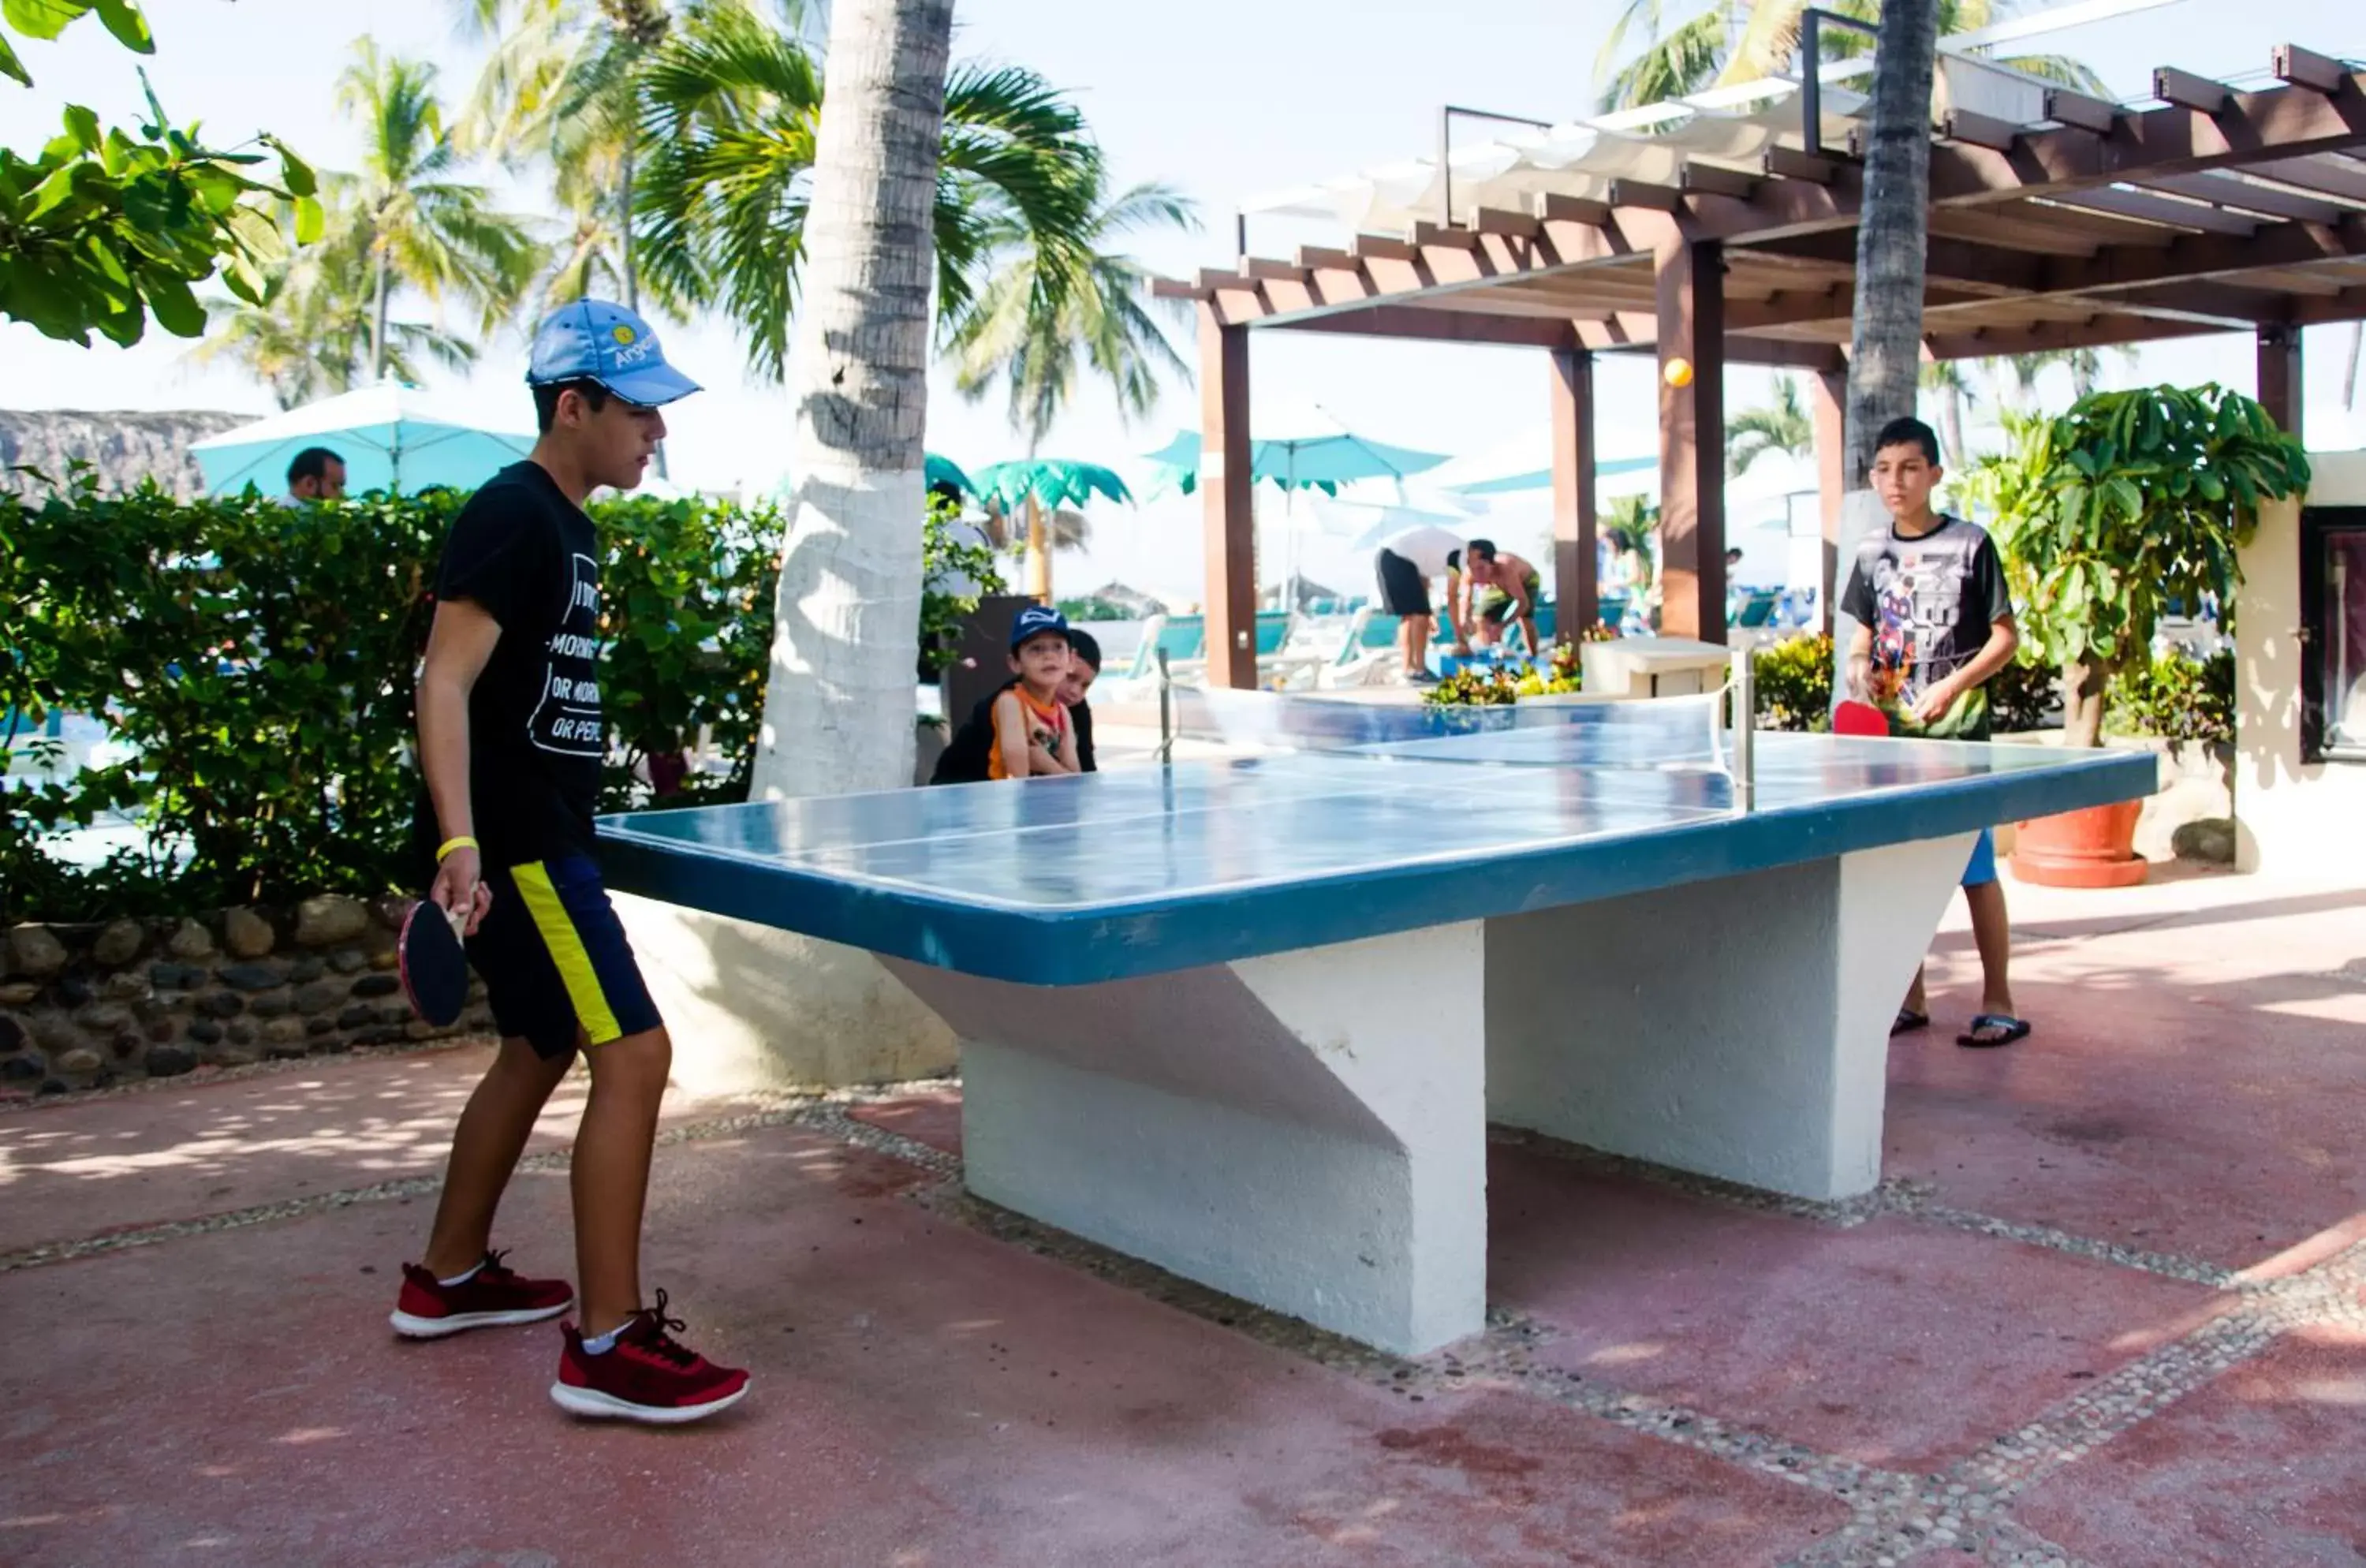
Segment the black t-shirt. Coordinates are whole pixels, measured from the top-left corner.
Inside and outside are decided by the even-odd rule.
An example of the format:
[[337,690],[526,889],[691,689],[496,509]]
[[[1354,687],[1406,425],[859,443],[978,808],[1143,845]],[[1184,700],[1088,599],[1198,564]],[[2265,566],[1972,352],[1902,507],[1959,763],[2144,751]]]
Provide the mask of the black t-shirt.
[[[1870,536],[1860,545],[1840,606],[1873,632],[1873,698],[1878,706],[1908,709],[1924,692],[1977,657],[1987,644],[1992,624],[2013,611],[2000,556],[1984,528],[1964,519],[1943,515],[1936,529],[1913,539],[1899,536],[1894,525]],[[1946,714],[1917,732],[1934,737],[1985,739],[1989,720],[1985,691],[1966,693]]]
[[[596,668],[600,555],[593,524],[538,464],[529,460],[509,466],[479,490],[456,518],[443,552],[435,587],[436,599],[473,601],[500,623],[501,634],[470,695],[469,722],[473,829],[487,864],[510,865],[592,851],[605,740]],[[420,807],[422,840],[432,848],[439,827],[422,784]]]
[[[975,706],[971,717],[952,735],[930,776],[930,785],[989,781],[989,761],[994,740],[992,705],[1001,694],[1014,689],[1020,682],[1015,678]],[[1097,772],[1093,749],[1091,714],[1088,702],[1080,702],[1069,707],[1081,770],[1086,773]]]

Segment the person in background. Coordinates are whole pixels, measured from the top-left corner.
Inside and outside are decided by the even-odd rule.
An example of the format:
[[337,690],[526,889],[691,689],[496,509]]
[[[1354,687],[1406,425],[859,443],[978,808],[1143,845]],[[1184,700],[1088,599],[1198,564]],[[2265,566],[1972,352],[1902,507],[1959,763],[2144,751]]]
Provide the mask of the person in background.
[[1485,647],[1501,642],[1505,626],[1516,619],[1523,632],[1531,656],[1541,649],[1534,617],[1543,584],[1539,571],[1519,556],[1499,551],[1491,540],[1474,539],[1465,547],[1466,576],[1473,597],[1468,620],[1473,640]]
[[1058,697],[1073,659],[1065,617],[1054,609],[1035,604],[1019,612],[1012,626],[1008,663],[1019,681],[995,697],[990,712],[994,733],[988,755],[988,779],[1002,781],[1080,773],[1073,721]]
[[1402,530],[1382,542],[1375,558],[1380,609],[1400,618],[1399,643],[1403,678],[1410,684],[1433,684],[1438,678],[1427,667],[1427,649],[1435,630],[1435,615],[1428,586],[1433,580],[1446,580],[1445,608],[1454,631],[1456,651],[1468,654],[1468,640],[1457,602],[1461,593],[1461,553],[1449,535],[1437,528],[1423,526]]
[[287,497],[290,503],[340,500],[345,495],[346,466],[339,454],[323,446],[311,446],[299,451],[292,459],[287,471]]
[[[956,730],[936,764],[930,780],[930,785],[988,782],[995,731],[993,711],[997,700],[1020,683],[1015,675],[1007,684],[975,705],[968,720]],[[1072,720],[1080,772],[1096,773],[1091,711],[1087,696],[1100,670],[1104,657],[1098,640],[1089,633],[1072,627],[1067,632],[1072,656],[1058,694]]]
[[[2019,640],[2008,586],[1997,548],[1977,524],[1932,510],[1932,495],[1942,476],[1938,441],[1929,426],[1910,417],[1893,420],[1878,433],[1871,479],[1892,521],[1862,542],[1839,606],[1857,621],[1846,666],[1850,694],[1889,712],[1893,734],[1961,740],[1986,740],[1990,733],[1986,682],[2013,659]],[[2032,1027],[2016,1015],[2009,981],[2010,930],[2006,902],[1996,871],[1992,833],[1983,829],[1961,879],[1983,972],[1981,1008],[1957,1043],[1969,1047],[2002,1047],[2029,1035]],[[1919,969],[1890,1030],[1893,1035],[1928,1026],[1924,973]]]

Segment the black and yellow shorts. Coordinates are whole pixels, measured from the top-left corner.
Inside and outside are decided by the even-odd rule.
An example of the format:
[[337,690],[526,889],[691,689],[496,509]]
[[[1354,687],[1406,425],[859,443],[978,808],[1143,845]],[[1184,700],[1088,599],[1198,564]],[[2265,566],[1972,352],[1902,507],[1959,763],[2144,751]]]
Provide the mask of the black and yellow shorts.
[[483,877],[492,895],[490,908],[466,946],[471,964],[484,980],[497,1027],[502,1035],[523,1037],[546,1059],[570,1056],[580,1042],[594,1046],[659,1027],[661,1021],[592,859],[579,854],[486,870]]

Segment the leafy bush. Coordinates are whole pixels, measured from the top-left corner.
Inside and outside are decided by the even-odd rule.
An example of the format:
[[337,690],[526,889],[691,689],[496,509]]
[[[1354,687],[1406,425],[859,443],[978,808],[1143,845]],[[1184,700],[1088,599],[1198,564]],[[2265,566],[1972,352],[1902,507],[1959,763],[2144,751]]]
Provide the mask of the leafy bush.
[[2062,723],[2059,698],[2059,669],[2038,661],[2027,649],[1990,678],[1986,687],[1991,732],[2001,734],[2060,728]]
[[1760,648],[1752,656],[1754,703],[1758,723],[1766,728],[1795,731],[1827,731],[1831,725],[1834,647],[1831,635],[1820,634],[1789,638]]
[[[291,510],[254,495],[183,504],[153,488],[103,499],[86,474],[38,506],[0,496],[0,761],[38,763],[39,720],[51,710],[101,716],[131,758],[62,778],[13,780],[0,818],[0,922],[157,914],[333,891],[376,896],[400,886],[418,783],[411,759],[413,678],[433,610],[427,591],[440,543],[464,498],[448,493]],[[744,799],[768,669],[782,519],[769,505],[747,510],[708,501],[626,499],[592,506],[606,548],[601,681],[614,743],[603,806],[624,809],[648,797],[637,768],[674,785],[680,752],[702,736],[733,765],[725,777],[687,776],[675,799]],[[111,818],[130,822],[132,845],[93,865],[66,859],[62,836]],[[924,623],[954,624],[975,602],[937,592],[924,598]],[[931,518],[929,560],[975,573]]]
[[2176,648],[2124,668],[2112,687],[2107,729],[2116,734],[2146,736],[2182,742],[2232,743],[2235,731],[2235,661],[2231,649],[2222,649],[2205,657]]

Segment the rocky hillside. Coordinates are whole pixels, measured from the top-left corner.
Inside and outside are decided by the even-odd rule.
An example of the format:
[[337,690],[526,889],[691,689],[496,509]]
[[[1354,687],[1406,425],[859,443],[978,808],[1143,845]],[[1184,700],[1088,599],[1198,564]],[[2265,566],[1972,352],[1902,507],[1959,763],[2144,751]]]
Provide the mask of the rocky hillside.
[[28,493],[39,488],[37,480],[12,470],[29,466],[62,481],[71,461],[78,458],[96,467],[106,491],[129,490],[149,477],[184,499],[201,493],[204,481],[188,448],[195,442],[253,421],[253,415],[205,411],[162,412],[0,410],[0,488]]

